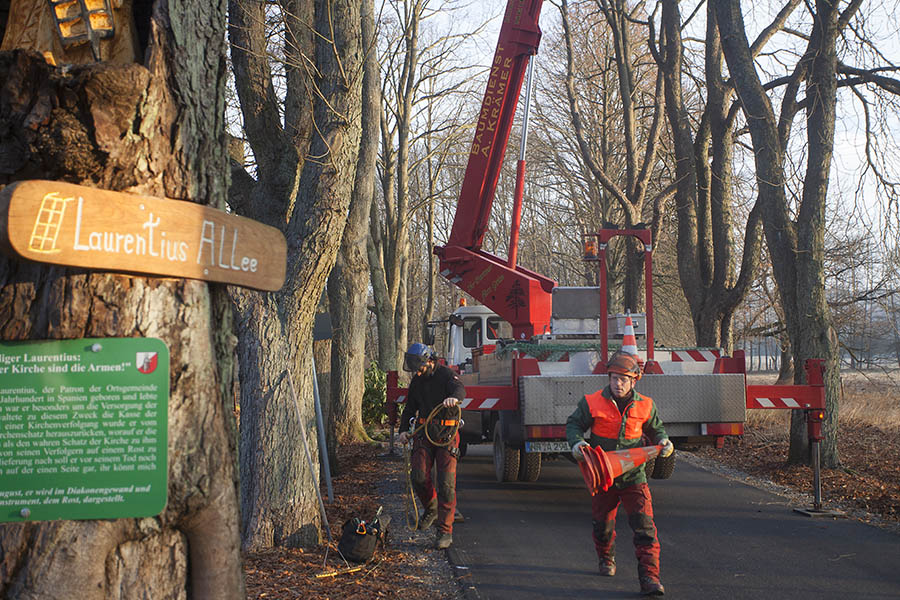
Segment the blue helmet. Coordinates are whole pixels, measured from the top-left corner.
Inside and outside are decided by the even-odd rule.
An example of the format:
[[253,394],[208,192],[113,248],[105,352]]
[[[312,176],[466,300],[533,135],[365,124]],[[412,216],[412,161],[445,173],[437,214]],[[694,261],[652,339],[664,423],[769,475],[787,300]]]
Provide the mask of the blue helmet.
[[424,343],[416,342],[410,345],[404,356],[404,370],[410,372],[417,372],[432,356],[428,348]]

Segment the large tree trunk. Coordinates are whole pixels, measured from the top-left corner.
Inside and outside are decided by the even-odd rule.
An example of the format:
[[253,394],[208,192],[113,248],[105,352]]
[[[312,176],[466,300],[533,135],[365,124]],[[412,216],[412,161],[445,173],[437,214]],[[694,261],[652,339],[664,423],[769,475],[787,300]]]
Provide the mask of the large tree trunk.
[[[169,347],[171,380],[168,409],[168,484],[166,509],[156,518],[11,524],[0,526],[0,596],[12,598],[78,598],[83,600],[121,598],[243,598],[230,398],[222,393],[231,376],[230,311],[223,309],[221,288],[192,280],[149,278],[44,266],[0,257],[0,338],[8,340],[146,336],[161,338]],[[224,206],[228,179],[224,137],[224,2],[185,3],[158,2],[148,41],[146,66],[91,65],[63,70],[47,66],[39,55],[18,50],[0,54],[0,105],[7,107],[0,118],[1,184],[35,177]],[[191,35],[182,35],[183,24],[190,23]]]
[[692,129],[694,120],[686,108],[681,84],[683,56],[682,24],[678,3],[663,3],[661,23],[660,68],[664,72],[666,111],[672,132],[677,180],[676,202],[678,271],[682,289],[690,307],[696,344],[706,347],[723,347],[728,353],[732,351],[731,331],[734,310],[746,296],[759,264],[760,234],[760,209],[754,208],[748,217],[740,273],[735,277],[732,211],[732,176],[734,113],[729,106],[733,93],[723,80],[721,46],[714,16],[709,8],[706,38],[705,77],[707,94],[706,103],[695,135]]
[[336,264],[329,277],[328,288],[333,330],[331,370],[331,397],[328,428],[330,456],[335,457],[337,448],[331,445],[331,440],[338,444],[354,440],[368,440],[362,421],[362,400],[365,387],[364,379],[366,350],[365,345],[369,272],[366,245],[371,204],[374,194],[375,172],[378,144],[378,124],[380,101],[379,71],[375,43],[374,5],[371,0],[364,0],[361,8],[363,48],[367,51],[363,84],[362,132],[360,150],[349,214]]
[[[817,14],[806,53],[799,63],[785,92],[780,121],[776,120],[774,110],[757,74],[744,28],[739,0],[724,0],[715,4],[716,19],[721,32],[724,52],[740,98],[752,140],[764,229],[794,357],[795,383],[806,383],[804,361],[809,358],[825,359],[826,412],[822,461],[826,467],[840,464],[837,449],[837,417],[840,393],[837,342],[831,327],[828,308],[824,301],[824,211],[833,140],[835,92],[836,62],[834,46],[838,29],[837,10],[829,1],[817,2]],[[807,128],[808,166],[798,220],[794,223],[789,212],[785,188],[784,157],[786,142],[797,103],[796,92],[804,80],[807,85]],[[809,447],[802,418],[797,415],[792,419],[790,461],[809,461]]]
[[230,10],[235,76],[247,137],[258,163],[258,180],[233,165],[237,185],[231,190],[230,201],[238,213],[269,222],[283,231],[288,242],[288,261],[285,286],[278,292],[269,294],[245,291],[235,292],[241,376],[241,436],[242,510],[244,518],[242,541],[244,549],[262,549],[273,545],[302,546],[317,544],[322,536],[317,498],[319,450],[315,433],[312,380],[312,326],[316,310],[338,250],[347,217],[359,152],[363,49],[361,44],[359,4],[350,0],[294,0],[282,6],[280,16],[287,30],[285,65],[288,83],[283,125],[266,51],[265,18],[273,8],[263,1],[232,0]]
[[[391,232],[396,220],[396,209],[394,205],[395,185],[396,157],[384,107],[379,107],[379,121],[381,136],[381,168],[380,185],[382,193],[382,208],[377,204],[377,196],[373,196],[373,204],[370,211],[370,230],[367,242],[367,247],[374,304],[372,310],[376,318],[379,367],[385,371],[399,369],[395,328],[395,311],[396,295],[393,282],[399,280],[399,275],[394,275],[396,250]],[[385,216],[380,217],[382,209]]]
[[[808,105],[806,110],[808,145],[808,155],[803,187],[803,196],[797,221],[798,234],[797,295],[798,329],[799,342],[794,345],[795,364],[802,367],[807,359],[825,359],[825,376],[826,389],[829,396],[826,411],[826,428],[830,433],[822,442],[822,452],[826,466],[837,466],[839,462],[837,442],[838,409],[840,401],[840,372],[838,343],[825,293],[825,250],[826,202],[830,169],[833,155],[837,94],[837,71],[838,3],[831,0],[816,0],[817,16],[809,43],[813,50],[806,86]],[[810,453],[804,415],[794,412],[792,420],[792,433],[789,460],[795,463],[808,462]],[[799,367],[794,374],[805,380],[805,371]]]

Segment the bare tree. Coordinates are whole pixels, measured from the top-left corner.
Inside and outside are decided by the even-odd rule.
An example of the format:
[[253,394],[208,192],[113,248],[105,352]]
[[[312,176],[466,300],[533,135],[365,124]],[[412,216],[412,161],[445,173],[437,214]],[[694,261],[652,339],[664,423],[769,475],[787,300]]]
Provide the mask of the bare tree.
[[337,444],[356,439],[368,440],[362,421],[362,401],[365,384],[364,375],[366,366],[365,341],[369,269],[366,250],[370,209],[374,195],[375,167],[379,141],[378,126],[380,107],[380,83],[375,40],[374,3],[367,0],[361,3],[362,30],[362,47],[365,53],[365,73],[363,77],[361,139],[360,149],[348,218],[336,263],[328,279],[328,293],[333,333],[331,349],[331,399],[329,413],[329,455],[337,457]]
[[[747,216],[739,273],[735,273],[736,266],[734,232],[735,185],[733,171],[735,135],[740,123],[738,105],[734,100],[734,89],[723,73],[723,57],[719,33],[709,2],[705,44],[705,74],[699,78],[705,85],[688,101],[681,81],[693,75],[682,73],[685,64],[682,20],[678,3],[662,2],[659,49],[655,47],[651,38],[651,49],[664,75],[666,111],[672,134],[677,182],[676,213],[678,224],[678,268],[683,290],[690,306],[696,343],[701,346],[723,347],[730,352],[733,344],[732,324],[734,312],[746,295],[759,267],[761,208],[755,204]],[[792,0],[752,45],[752,54],[756,56],[774,33],[780,29],[800,0]],[[698,97],[703,90],[706,96],[703,108],[696,106],[703,100]]]
[[[282,2],[230,0],[229,29],[235,77],[246,139],[256,161],[253,174],[233,162],[230,204],[237,213],[264,221],[282,230],[288,242],[288,262],[285,286],[277,293],[233,292],[236,307],[241,388],[241,493],[244,528],[242,537],[244,549],[315,544],[320,541],[321,524],[317,507],[318,469],[310,466],[298,444],[305,434],[314,461],[319,454],[313,430],[311,333],[315,312],[338,251],[348,214],[360,154],[361,106],[364,54],[359,3],[348,0],[293,0]],[[277,28],[278,36],[266,27],[269,20]],[[296,386],[297,398],[292,395],[291,379]]]
[[[415,210],[428,206],[426,202],[412,203],[411,182],[418,168],[426,165],[432,154],[415,149],[433,132],[454,128],[452,110],[436,122],[433,115],[442,113],[431,105],[452,101],[465,82],[455,73],[462,68],[454,66],[455,53],[461,42],[478,31],[457,34],[430,31],[424,26],[441,10],[445,13],[455,8],[445,5],[436,9],[431,0],[393,0],[389,3],[393,13],[390,19],[385,19],[386,42],[380,61],[383,73],[381,126],[380,183],[380,202],[373,206],[368,249],[374,300],[374,311],[377,319],[379,365],[386,370],[395,369],[407,342],[409,322],[407,303],[410,266],[410,226]],[[443,145],[433,149],[439,153]]]
[[[837,41],[841,31],[846,29],[862,2],[850,2],[841,10],[838,3],[821,0],[807,7],[812,17],[812,26],[807,38],[806,50],[784,83],[780,114],[776,114],[753,59],[738,0],[728,0],[715,3],[715,16],[722,38],[723,51],[739,97],[752,141],[763,222],[795,363],[798,367],[808,358],[824,358],[827,401],[823,463],[830,466],[839,464],[836,435],[838,404],[840,391],[838,349],[824,288],[824,257],[825,203],[832,162],[839,67]],[[795,219],[792,216],[786,186],[785,155],[795,114],[806,109],[806,170]],[[808,461],[809,456],[804,420],[796,415],[792,420],[790,462]],[[795,381],[802,382],[806,379],[803,369],[796,368]],[[798,96],[805,89],[805,99]]]
[[[244,598],[239,549],[238,512],[230,395],[232,356],[230,307],[223,287],[192,280],[141,277],[48,266],[0,257],[0,336],[3,340],[64,339],[147,336],[165,340],[170,354],[167,505],[156,518],[5,524],[0,527],[0,596],[11,598],[79,598],[84,600],[126,598]],[[0,187],[22,179],[41,178],[224,207],[229,179],[223,122],[225,91],[224,45],[225,3],[172,1],[154,3],[153,11],[135,12],[143,63],[49,66],[38,53],[22,51],[0,52],[0,102],[5,108],[0,116]]]
[[[622,215],[624,228],[645,227],[645,206],[650,213],[646,219],[657,244],[659,224],[659,205],[674,192],[674,186],[662,188],[652,186],[652,177],[658,173],[657,166],[662,117],[662,76],[649,59],[637,52],[634,42],[635,35],[646,36],[645,28],[638,29],[637,16],[642,7],[629,8],[624,0],[595,0],[595,5],[609,31],[616,78],[617,93],[614,97],[607,89],[605,99],[614,98],[615,108],[609,105],[605,107],[607,118],[615,111],[616,121],[600,122],[602,143],[593,142],[585,121],[582,105],[592,103],[592,98],[581,96],[576,89],[576,46],[573,34],[574,25],[578,25],[579,30],[589,30],[597,21],[597,14],[585,13],[583,7],[578,7],[574,24],[568,1],[562,0],[559,5],[567,54],[566,88],[572,125],[582,159],[603,193]],[[636,309],[641,303],[642,293],[641,288],[644,248],[635,246],[627,253],[624,299],[627,308]],[[622,138],[623,144],[617,150],[622,159],[614,160],[611,155],[613,138]]]

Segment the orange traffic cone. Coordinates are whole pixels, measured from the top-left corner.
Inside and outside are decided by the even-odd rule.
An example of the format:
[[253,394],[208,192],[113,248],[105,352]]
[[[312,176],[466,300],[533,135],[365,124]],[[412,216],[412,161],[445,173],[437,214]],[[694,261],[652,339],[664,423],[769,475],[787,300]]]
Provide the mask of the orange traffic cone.
[[627,354],[638,356],[638,352],[633,324],[630,314],[629,312],[626,316],[622,346],[620,351]]
[[595,448],[583,447],[584,461],[580,461],[579,465],[588,490],[592,496],[609,488],[616,477],[643,464],[660,453],[662,446],[656,445],[615,451],[605,452],[599,447]]

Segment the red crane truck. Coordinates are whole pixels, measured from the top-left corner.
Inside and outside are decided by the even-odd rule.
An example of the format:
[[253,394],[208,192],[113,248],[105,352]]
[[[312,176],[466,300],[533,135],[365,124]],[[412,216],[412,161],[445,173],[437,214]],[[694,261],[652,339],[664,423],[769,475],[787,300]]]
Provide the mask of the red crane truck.
[[[500,170],[529,61],[538,48],[541,32],[537,22],[543,0],[508,0],[448,243],[435,249],[443,276],[487,307],[461,307],[449,320],[449,339],[461,340],[478,325],[469,362],[459,366],[466,388],[461,445],[492,441],[497,481],[537,481],[543,456],[570,453],[565,438],[565,422],[581,397],[605,386],[609,341],[623,337],[625,315],[608,315],[606,284],[606,250],[612,237],[635,236],[644,246],[646,313],[631,315],[636,333],[641,340],[645,374],[640,383],[640,392],[653,397],[671,438],[676,441],[710,441],[721,445],[727,435],[742,435],[747,407],[823,408],[824,388],[817,386],[747,386],[742,351],[729,358],[716,349],[662,349],[654,347],[650,230],[642,229],[606,229],[584,236],[585,259],[596,263],[599,273],[599,287],[568,287],[515,264],[524,180],[524,145],[530,92],[526,94],[521,153],[519,158],[508,257],[504,259],[482,250]],[[388,413],[396,420],[396,405],[404,401],[406,390],[398,386],[397,372],[388,373]]]

